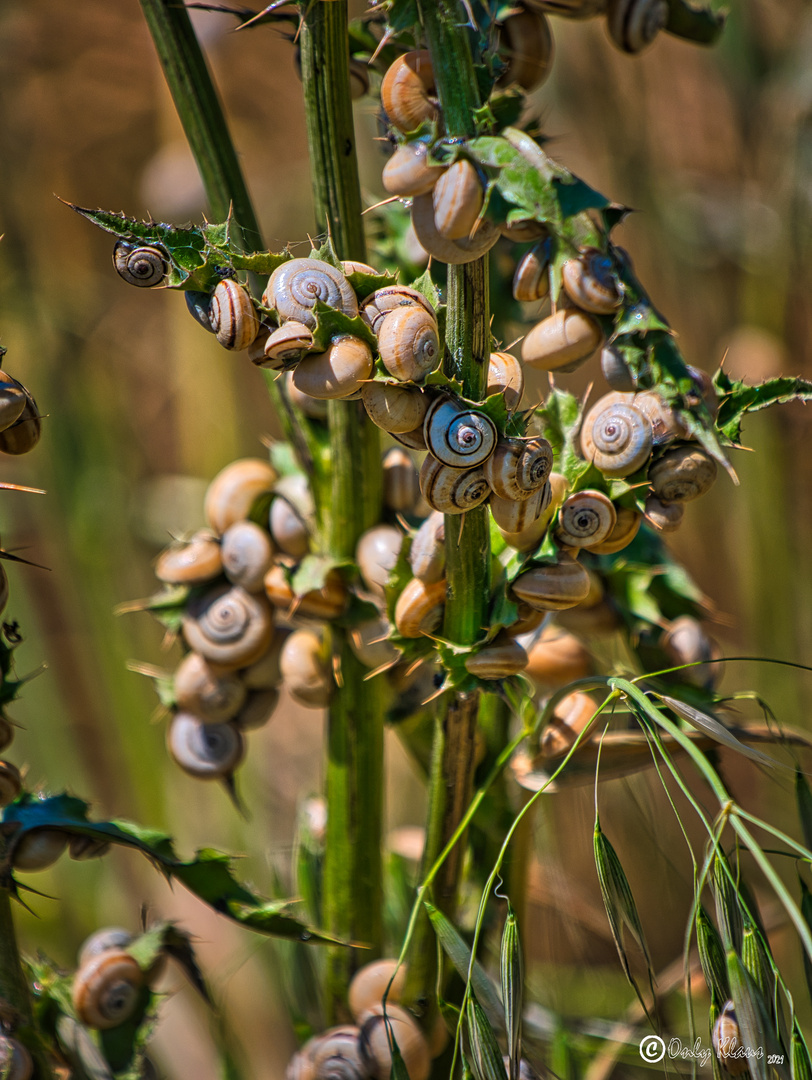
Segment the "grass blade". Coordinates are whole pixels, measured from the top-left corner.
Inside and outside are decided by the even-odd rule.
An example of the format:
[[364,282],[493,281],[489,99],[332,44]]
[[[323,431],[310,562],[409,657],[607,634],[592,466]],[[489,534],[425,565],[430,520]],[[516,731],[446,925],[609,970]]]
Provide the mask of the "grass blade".
[[[767,1063],[767,1056],[775,1055],[777,1059],[784,1060],[772,1026],[769,1007],[754,980],[735,951],[729,950],[727,954],[727,965],[732,997],[739,1029],[741,1045],[747,1052],[752,1080],[769,1080],[771,1070]],[[784,1080],[790,1080],[786,1064],[775,1063],[774,1068]]]
[[713,1005],[719,1009],[730,996],[725,954],[721,939],[717,930],[704,908],[699,906],[696,916],[696,927],[698,954],[704,977],[712,998]]
[[812,791],[803,773],[797,769],[795,777],[795,785],[797,805],[805,845],[808,849],[812,849]]
[[772,1003],[774,999],[775,981],[774,974],[757,929],[747,918],[744,926],[741,958],[743,963],[761,992],[765,1000],[770,1006],[770,1011],[772,1015]]
[[425,907],[440,944],[462,979],[467,982],[470,967],[473,990],[492,1024],[501,1027],[504,1014],[503,1005],[491,980],[476,960],[471,967],[471,953],[467,944],[445,915],[429,903],[425,901]]
[[523,991],[523,963],[522,948],[515,913],[508,902],[508,911],[501,943],[501,963],[500,970],[507,1042],[509,1080],[518,1080],[521,1055]]
[[472,991],[466,1009],[466,1025],[471,1051],[472,1067],[476,1080],[507,1080],[502,1056],[494,1031],[477,999],[476,994]]
[[[812,894],[803,879],[799,874],[799,881],[801,889],[801,911],[804,919],[812,932]],[[803,955],[805,976],[810,996],[812,996],[812,962],[804,950]]]
[[765,754],[746,745],[737,738],[717,719],[677,699],[664,695],[658,695],[661,701],[665,704],[678,716],[719,743],[760,764],[772,767],[786,768],[787,766]]
[[723,852],[717,850],[711,870],[710,881],[716,908],[717,920],[725,950],[741,950],[743,927],[741,910],[734,875],[727,859]]
[[812,1062],[807,1044],[799,1028],[796,1020],[794,1024],[791,1042],[791,1074],[792,1080],[812,1080]]

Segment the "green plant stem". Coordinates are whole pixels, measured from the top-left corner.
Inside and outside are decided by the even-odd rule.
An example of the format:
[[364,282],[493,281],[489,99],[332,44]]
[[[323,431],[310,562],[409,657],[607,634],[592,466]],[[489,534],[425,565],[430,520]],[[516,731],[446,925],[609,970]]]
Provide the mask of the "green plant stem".
[[[379,680],[363,682],[367,672],[348,646],[345,630],[332,630],[334,656],[339,660],[340,681],[329,710],[326,782],[328,818],[324,868],[324,923],[336,935],[372,946],[366,953],[337,948],[328,949],[325,997],[329,1021],[346,1018],[346,987],[356,967],[380,954],[382,943],[382,871],[381,848],[383,769],[383,692]],[[329,3],[303,3],[300,41],[307,133],[314,189],[314,208],[318,230],[328,232],[339,258],[363,261],[366,254],[349,82],[349,56],[346,0]],[[380,520],[382,501],[379,431],[370,423],[361,402],[329,401],[328,406],[330,442],[328,479],[330,494],[327,513],[322,512],[322,553],[337,558],[352,558],[360,535]]]

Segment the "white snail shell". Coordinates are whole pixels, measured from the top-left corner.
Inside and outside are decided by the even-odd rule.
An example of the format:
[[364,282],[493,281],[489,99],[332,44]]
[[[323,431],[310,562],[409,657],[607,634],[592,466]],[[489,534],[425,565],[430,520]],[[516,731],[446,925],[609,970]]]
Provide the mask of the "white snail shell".
[[281,696],[277,689],[270,688],[250,693],[244,706],[234,718],[234,725],[242,731],[254,730],[267,724],[273,715],[278,705]]
[[67,847],[68,839],[66,834],[58,830],[36,829],[27,833],[14,847],[12,861],[15,869],[27,872],[36,872],[46,869],[55,863]]
[[469,673],[483,679],[502,679],[517,674],[526,667],[528,656],[522,645],[511,636],[501,633],[494,640],[466,658],[465,666]]
[[634,392],[636,388],[636,380],[619,350],[614,345],[608,344],[601,351],[601,368],[605,379],[612,390],[620,392]]
[[278,493],[271,503],[269,514],[269,528],[274,542],[282,552],[298,559],[303,557],[309,550],[309,533],[305,521],[295,508],[292,503]]
[[609,256],[594,248],[587,248],[576,258],[568,260],[562,268],[562,282],[567,294],[577,307],[596,314],[610,314],[620,305],[621,297],[615,278],[612,272],[613,262]]
[[398,966],[397,959],[381,959],[364,965],[353,976],[348,989],[348,1004],[353,1018],[357,1020],[372,1007],[380,1004],[388,986],[387,1004],[397,1004],[400,1000],[406,979],[407,969],[405,964]]
[[484,191],[476,169],[472,163],[465,159],[459,159],[446,170],[434,187],[432,196],[436,229],[440,236],[453,240],[465,239],[472,235],[484,203]]
[[173,544],[158,556],[155,566],[155,574],[161,581],[172,584],[183,584],[194,585],[201,584],[218,576],[223,570],[220,543],[210,530],[200,530],[186,543]]
[[79,969],[74,977],[71,994],[74,1007],[79,1018],[84,1025],[101,1030],[107,1030],[118,1026],[131,1017],[138,1007],[144,981],[144,976],[137,962],[124,951],[110,949],[94,957]]
[[382,180],[384,188],[388,193],[404,197],[412,197],[430,192],[444,172],[444,167],[429,164],[427,160],[427,144],[418,142],[404,144],[398,147],[383,169]]
[[358,273],[372,275],[380,275],[381,271],[366,263],[354,260],[345,260],[341,263],[343,272],[347,277],[354,273]]
[[491,352],[489,360],[486,393],[486,397],[501,392],[504,396],[505,404],[509,412],[517,410],[521,400],[524,388],[524,377],[521,362],[509,352]]
[[403,1058],[410,1080],[428,1080],[431,1066],[431,1059],[427,1041],[416,1022],[408,1012],[397,1005],[386,1005],[386,1022],[383,1006],[379,1004],[373,1006],[358,1019],[361,1030],[360,1042],[362,1058],[374,1080],[389,1080],[392,1069],[390,1045],[386,1027],[388,1023]]
[[531,551],[535,549],[545,534],[548,526],[567,494],[568,486],[566,479],[563,475],[552,472],[546,486],[550,493],[543,496],[545,508],[540,515],[521,530],[515,531],[499,529],[507,544],[521,551]]
[[245,751],[244,740],[238,728],[233,723],[207,723],[191,713],[179,712],[173,716],[167,735],[167,746],[175,762],[188,774],[199,779],[217,779],[230,776],[243,759]]
[[293,371],[288,371],[285,376],[286,390],[292,405],[299,409],[303,414],[311,419],[326,421],[327,417],[328,407],[326,399],[317,399],[299,390],[292,381]]
[[438,511],[432,511],[417,531],[412,543],[409,554],[409,560],[413,575],[427,584],[435,583],[443,578],[445,567],[445,528],[444,515]]
[[384,111],[393,125],[403,132],[413,131],[422,123],[435,117],[437,113],[436,107],[430,96],[435,90],[433,70],[428,50],[417,50],[403,54],[397,58],[384,75],[381,86],[381,101]]
[[560,308],[555,313],[537,323],[523,340],[521,353],[523,362],[541,370],[571,370],[587,359],[603,343],[603,333],[601,327],[593,317],[577,308]]
[[480,219],[472,236],[456,240],[451,240],[441,235],[435,222],[434,213],[433,192],[415,197],[412,206],[412,225],[418,241],[428,254],[445,263],[452,264],[463,264],[473,261],[482,256],[494,246],[500,235],[499,228],[486,218]]
[[134,939],[133,933],[123,927],[104,927],[91,934],[81,945],[78,956],[78,967],[83,967],[92,959],[106,951],[113,949],[124,952]]
[[577,737],[585,728],[596,712],[596,705],[588,695],[579,690],[563,698],[556,707],[551,720],[542,731],[540,739],[540,749],[543,757],[553,757],[566,753],[574,743]]
[[276,310],[282,320],[294,319],[310,328],[316,327],[316,318],[312,310],[318,300],[351,316],[359,314],[355,292],[343,273],[328,263],[318,259],[305,258],[291,260],[281,265],[272,273],[263,295],[263,303],[268,307]]
[[0,807],[7,806],[18,797],[22,790],[22,781],[19,770],[13,763],[6,761],[0,761]]
[[419,478],[417,470],[411,457],[399,448],[392,448],[383,457],[383,491],[384,505],[392,511],[406,513],[411,511],[419,496]]
[[403,533],[394,526],[384,524],[375,526],[362,534],[356,548],[355,557],[365,582],[370,591],[382,598],[385,594],[385,587],[391,572],[397,562],[403,540]]
[[176,705],[180,710],[190,712],[207,722],[221,723],[232,719],[244,704],[247,694],[247,690],[241,679],[231,672],[219,670],[198,653],[190,651],[174,672],[173,685]]
[[599,491],[586,489],[569,495],[559,510],[559,523],[555,535],[556,541],[563,546],[579,548],[590,548],[605,541],[614,529],[617,519],[617,515],[614,505],[608,497]]
[[161,248],[147,245],[135,245],[119,240],[114,247],[113,258],[115,267],[120,276],[130,284],[139,287],[153,287],[163,283],[168,271],[166,254]]
[[190,602],[183,619],[182,632],[189,647],[215,663],[232,669],[247,666],[259,658],[267,649],[273,635],[272,614],[265,597],[250,593],[241,587],[223,584]]
[[373,371],[373,359],[370,347],[360,338],[347,334],[334,337],[326,351],[321,353],[310,352],[304,356],[292,373],[292,383],[301,392],[318,399],[335,399],[346,398],[360,390]]
[[590,675],[593,669],[593,661],[591,655],[582,642],[573,634],[554,626],[545,628],[528,649],[528,661],[525,671],[539,688],[552,689],[564,686],[573,681]]
[[509,437],[499,439],[495,450],[484,466],[486,477],[495,494],[500,498],[518,501],[529,498],[536,491],[545,485],[551,473],[553,462],[552,448],[545,438],[538,436],[529,438]]
[[209,314],[210,323],[219,343],[227,349],[238,351],[247,348],[256,338],[261,326],[252,300],[246,289],[233,279],[224,279],[218,283],[212,296]]
[[443,464],[458,469],[465,469],[484,464],[494,452],[498,438],[496,426],[486,413],[462,407],[452,396],[440,395],[428,410],[424,423],[424,434],[430,454]]
[[547,78],[551,69],[554,51],[554,43],[548,22],[541,12],[526,10],[517,10],[502,22],[498,53],[506,61],[507,69],[498,81],[499,85],[517,84],[528,91],[540,86]]
[[646,497],[645,512],[645,517],[649,524],[661,532],[668,533],[676,531],[679,527],[684,516],[684,502],[664,502],[652,493]]
[[707,452],[699,447],[691,445],[682,445],[669,450],[649,469],[649,481],[656,496],[661,500],[667,502],[685,502],[695,499],[707,491],[715,481],[717,472],[716,463]]
[[282,565],[274,565],[266,574],[264,584],[266,594],[273,606],[304,618],[329,619],[335,618],[342,614],[347,604],[347,589],[341,576],[335,570],[329,573],[323,586],[305,593],[297,598],[293,592]]
[[447,587],[445,578],[429,585],[418,578],[413,578],[406,586],[399,596],[395,607],[394,618],[396,628],[403,637],[416,638],[425,633],[432,633],[439,627],[445,602]]
[[489,504],[494,520],[499,528],[505,533],[514,535],[526,533],[549,507],[552,497],[552,490],[549,484],[545,483],[526,498],[519,500],[492,495]]
[[27,1047],[17,1039],[7,1035],[0,1035],[0,1074],[7,1080],[30,1080],[33,1075],[33,1061]]
[[459,469],[445,465],[432,456],[427,456],[424,460],[420,474],[420,486],[423,496],[430,507],[446,514],[461,514],[483,503],[492,493],[482,468],[478,466],[470,469]]
[[589,577],[583,566],[562,554],[557,563],[537,566],[519,575],[514,581],[512,587],[514,593],[519,599],[540,610],[562,610],[574,606],[587,596],[589,589]]
[[372,381],[365,384],[362,389],[362,399],[367,412],[374,424],[382,429],[391,433],[407,433],[422,426],[431,398],[417,387],[393,385],[378,381]]
[[245,458],[236,460],[223,468],[212,480],[207,490],[204,502],[204,515],[209,525],[220,535],[234,522],[248,517],[255,501],[262,495],[270,491],[278,475],[266,460],[255,458]]
[[280,656],[280,668],[286,689],[297,702],[310,708],[323,708],[328,704],[333,692],[333,679],[326,660],[321,636],[314,631],[306,630],[295,630],[285,641]]
[[512,288],[514,299],[523,302],[534,302],[542,299],[549,294],[549,243],[543,242],[526,252],[518,263],[514,274]]
[[732,1075],[740,1075],[748,1072],[749,1068],[747,1053],[742,1054],[743,1045],[733,1000],[728,1000],[723,1007],[721,1012],[715,1023],[712,1034],[712,1044],[717,1057],[726,1071]]
[[242,586],[249,592],[261,591],[263,587],[263,579],[273,560],[273,546],[267,532],[254,522],[246,520],[233,523],[224,533],[221,542],[222,565],[226,576],[233,584]]
[[361,663],[373,670],[377,670],[385,665],[394,663],[399,655],[399,650],[387,639],[390,631],[390,624],[386,618],[382,617],[356,625],[350,632],[349,639],[352,650]]
[[385,316],[378,328],[378,348],[381,359],[388,372],[399,381],[421,381],[438,366],[442,355],[436,322],[433,316],[424,309],[415,305],[399,306]]
[[606,539],[597,544],[590,545],[589,550],[595,554],[614,554],[628,546],[638,533],[643,520],[643,515],[634,509],[626,507],[616,507],[616,524]]
[[361,316],[370,326],[374,333],[378,336],[383,319],[391,312],[402,307],[420,307],[436,322],[436,313],[432,305],[419,291],[405,285],[391,285],[381,287],[364,299],[361,306]]
[[624,477],[632,474],[644,466],[650,456],[653,444],[653,435],[650,420],[633,402],[633,396],[614,392],[599,399],[584,419],[580,439],[582,453],[587,461],[592,461],[603,474],[610,477]]
[[313,334],[310,328],[296,319],[289,319],[270,333],[265,342],[260,356],[251,356],[253,362],[259,366],[281,371],[298,363],[313,346]]
[[667,0],[609,0],[607,14],[607,24],[611,40],[622,50],[632,54],[638,53],[650,45],[659,32],[664,29],[668,21],[669,9]]

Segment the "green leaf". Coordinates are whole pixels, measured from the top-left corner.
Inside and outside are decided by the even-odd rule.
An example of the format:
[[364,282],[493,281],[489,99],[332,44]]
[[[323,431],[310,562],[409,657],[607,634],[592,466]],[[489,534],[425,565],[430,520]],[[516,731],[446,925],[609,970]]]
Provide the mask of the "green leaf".
[[355,271],[346,276],[356,294],[359,301],[363,301],[374,292],[379,289],[397,284],[397,276],[387,271],[377,274],[372,274],[361,271]]
[[734,876],[727,859],[723,852],[717,849],[711,869],[710,884],[716,908],[717,920],[725,950],[740,950],[742,941],[743,927],[742,913]]
[[795,1018],[794,1022],[791,1040],[791,1074],[792,1080],[812,1080],[812,1059],[805,1039]]
[[504,1064],[496,1037],[485,1013],[477,1000],[475,993],[471,991],[466,1009],[466,1025],[471,1051],[471,1063],[476,1080],[506,1080]]
[[602,210],[609,206],[609,200],[577,177],[570,174],[567,178],[555,177],[551,182],[559,203],[561,217],[565,219],[582,213],[591,209]]
[[290,579],[291,587],[296,597],[300,597],[311,591],[318,590],[324,586],[330,573],[335,570],[355,567],[350,559],[337,559],[331,556],[308,554],[301,559]]
[[[769,1080],[771,1070],[767,1063],[767,1056],[775,1054],[784,1059],[774,1035],[769,1009],[757,985],[735,951],[731,949],[727,953],[728,976],[739,1029],[739,1036],[742,1049],[748,1051],[747,1060],[754,1080]],[[790,1070],[779,1065],[776,1071],[788,1077]]]
[[726,13],[714,11],[708,6],[701,5],[697,6],[687,0],[669,0],[669,11],[666,29],[669,33],[700,44],[712,45],[719,37],[724,27],[726,19]]
[[760,764],[772,767],[787,767],[782,763],[759,751],[747,746],[734,736],[723,724],[713,717],[685,703],[674,698],[659,693],[658,697],[676,714],[697,729],[706,733],[722,745],[734,750],[743,756]]
[[812,400],[812,382],[800,378],[782,377],[771,379],[756,385],[749,385],[740,380],[732,380],[721,370],[715,374],[714,381],[720,400],[716,423],[718,430],[736,446],[740,443],[742,423],[746,414],[795,400],[804,401]]
[[704,977],[713,1001],[720,1009],[730,996],[724,948],[719,933],[704,908],[700,905],[695,916],[698,954]]
[[430,270],[428,268],[424,273],[410,284],[410,287],[420,293],[432,306],[436,311],[441,305],[441,294],[432,279]]
[[[444,914],[425,900],[424,905],[441,946],[461,978],[467,982],[471,958],[470,948],[453,925]],[[493,984],[477,960],[471,969],[471,983],[473,990],[491,1022],[495,1027],[500,1028],[503,1022],[504,1009]]]
[[233,269],[253,273],[261,277],[269,276],[280,266],[295,257],[288,251],[283,251],[278,253],[264,252],[254,252],[248,253],[229,249],[229,263]]
[[524,979],[523,974],[523,955],[515,912],[508,901],[508,910],[502,937],[500,965],[502,996],[505,1013],[505,1025],[509,1063],[509,1080],[519,1080],[519,1069],[521,1058]]
[[772,1003],[775,986],[775,977],[756,927],[745,915],[741,957],[743,963],[758,987],[766,1003]]
[[317,351],[325,351],[334,337],[341,335],[351,335],[361,339],[371,348],[373,355],[377,353],[377,339],[369,326],[360,315],[352,317],[320,301],[316,301],[312,310],[316,320],[316,326],[313,330],[313,348]]
[[[799,881],[801,892],[801,911],[804,919],[808,927],[812,930],[812,894],[806,885],[804,880],[799,873]],[[812,963],[805,950],[802,950],[804,965],[804,969],[807,986],[810,996],[812,996]]]

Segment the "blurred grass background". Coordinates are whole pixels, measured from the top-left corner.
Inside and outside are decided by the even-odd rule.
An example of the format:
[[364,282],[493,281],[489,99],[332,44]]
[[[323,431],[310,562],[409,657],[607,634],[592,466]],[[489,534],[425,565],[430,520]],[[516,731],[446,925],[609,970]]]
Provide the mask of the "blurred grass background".
[[[172,830],[182,853],[207,845],[247,854],[240,872],[266,892],[290,860],[297,797],[319,789],[321,716],[285,705],[266,730],[252,734],[241,783],[252,818],[242,822],[219,789],[189,779],[168,761],[149,681],[125,668],[130,658],[170,667],[157,625],[144,613],[113,617],[115,604],[154,590],[151,561],[172,534],[199,523],[204,484],[235,456],[263,453],[259,438],[277,430],[257,374],[241,355],[228,355],[190,319],[179,296],[130,289],[111,269],[111,242],[54,198],[176,222],[200,219],[205,200],[136,2],[9,0],[0,9],[0,330],[6,370],[29,386],[46,416],[40,446],[24,460],[4,459],[1,479],[48,488],[47,497],[3,492],[2,544],[50,567],[50,572],[12,565],[9,617],[19,620],[26,641],[17,653],[20,673],[48,664],[13,711],[21,726],[9,756],[27,769],[29,786],[83,794],[99,815],[122,815]],[[639,59],[623,56],[610,45],[602,24],[554,22],[557,53],[552,79],[533,96],[555,156],[601,191],[639,210],[620,231],[643,281],[678,333],[688,361],[712,371],[725,353],[732,372],[756,380],[780,371],[812,378],[812,14],[805,0],[735,0],[721,46],[709,51],[664,37]],[[812,661],[812,492],[808,418],[802,406],[750,418],[744,435],[756,454],[737,454],[738,489],[723,476],[709,497],[691,506],[672,546],[721,611],[716,633],[729,655],[754,654]],[[247,1077],[279,1077],[294,1045],[284,1018],[278,961],[269,942],[227,925],[181,891],[170,892],[144,861],[120,851],[95,864],[61,863],[28,882],[56,899],[32,898],[36,916],[19,913],[23,944],[71,966],[81,938],[100,924],[137,925],[141,904],[192,929]],[[554,796],[535,819],[542,858],[531,874],[530,980],[543,1003],[563,1013],[620,1016],[629,999],[599,901],[591,852],[591,793]],[[268,243],[305,243],[312,224],[301,96],[291,43],[270,27],[233,35],[229,17],[201,13],[194,16],[218,82]],[[680,951],[690,878],[684,845],[654,781],[641,777],[610,783],[602,793],[602,819],[630,874],[658,968]],[[204,1079],[218,1074],[207,1016],[185,989],[163,1006],[154,1054],[166,1075]],[[723,687],[763,692],[784,722],[809,728],[810,678],[783,668],[738,664],[728,670]],[[741,800],[794,831],[791,783],[733,764],[724,773]],[[421,785],[394,738],[389,745],[388,815],[392,826],[422,822]],[[381,198],[375,103],[367,97],[356,104],[362,177],[369,203]],[[774,938],[809,1018],[796,937],[784,930]],[[577,372],[564,383],[580,390],[589,377]]]

